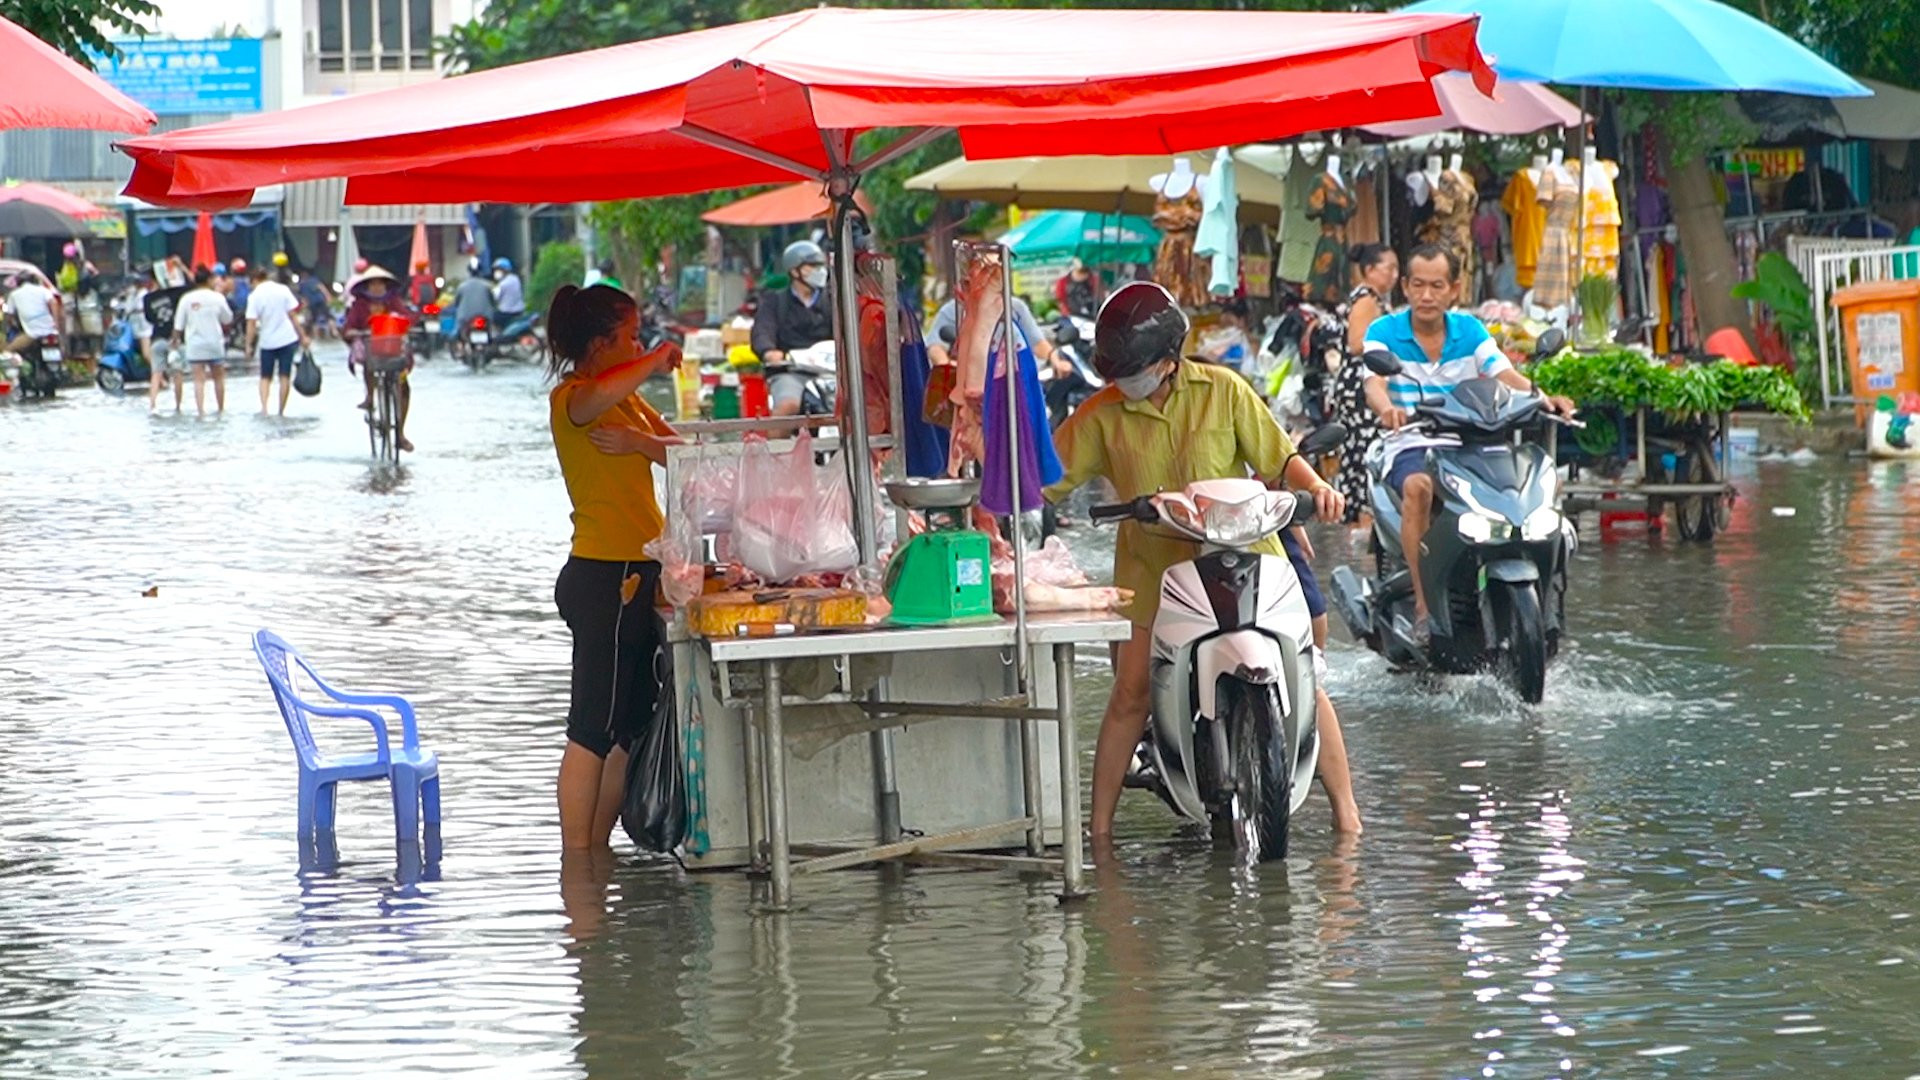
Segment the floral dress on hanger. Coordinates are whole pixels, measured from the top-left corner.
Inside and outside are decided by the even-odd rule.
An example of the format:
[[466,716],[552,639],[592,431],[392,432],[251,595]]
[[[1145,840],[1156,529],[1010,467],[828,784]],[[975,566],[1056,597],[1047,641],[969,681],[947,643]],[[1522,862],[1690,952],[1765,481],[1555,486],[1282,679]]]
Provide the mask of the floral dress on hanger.
[[1346,227],[1355,210],[1354,196],[1346,186],[1323,171],[1309,200],[1307,216],[1320,223],[1320,237],[1315,246],[1312,270],[1307,283],[1306,300],[1333,307],[1345,299],[1350,276]]
[[[1436,243],[1454,253],[1461,263],[1461,281],[1472,283],[1475,263],[1472,223],[1478,202],[1478,193],[1470,177],[1460,171],[1448,170],[1442,173],[1432,193],[1433,215],[1422,228],[1420,238],[1423,242]],[[1472,297],[1462,297],[1464,302]]]
[[1208,282],[1211,270],[1210,261],[1195,254],[1196,234],[1204,211],[1197,185],[1179,199],[1170,199],[1163,195],[1157,196],[1152,221],[1161,234],[1153,269],[1154,280],[1166,288],[1179,304],[1187,308],[1197,308],[1209,303]]

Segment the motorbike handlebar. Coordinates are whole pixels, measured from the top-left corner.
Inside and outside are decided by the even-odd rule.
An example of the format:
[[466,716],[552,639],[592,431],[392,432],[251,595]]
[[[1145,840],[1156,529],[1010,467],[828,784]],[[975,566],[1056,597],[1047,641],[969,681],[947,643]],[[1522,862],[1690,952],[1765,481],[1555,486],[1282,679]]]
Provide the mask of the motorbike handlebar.
[[1313,520],[1317,514],[1317,505],[1313,497],[1306,493],[1297,493],[1295,498],[1294,507],[1289,519],[1288,527],[1303,525]]
[[1128,502],[1093,506],[1089,512],[1090,518],[1095,521],[1132,519],[1138,521],[1149,522],[1158,520],[1159,515],[1152,503],[1152,496],[1144,496]]

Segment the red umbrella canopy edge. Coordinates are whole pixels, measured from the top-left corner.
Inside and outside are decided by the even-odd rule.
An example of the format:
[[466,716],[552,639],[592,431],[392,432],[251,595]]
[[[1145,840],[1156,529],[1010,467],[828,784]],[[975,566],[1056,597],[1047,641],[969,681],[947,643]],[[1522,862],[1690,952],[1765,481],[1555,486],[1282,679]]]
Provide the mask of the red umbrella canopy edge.
[[1437,115],[1432,76],[1447,70],[1469,71],[1490,92],[1493,76],[1475,43],[1477,17],[1251,12],[1022,9],[880,10],[823,9],[623,45],[121,143],[137,164],[127,194],[158,203],[227,207],[265,184],[348,175],[350,203],[583,201],[674,194],[802,179],[851,178],[877,162],[853,160],[853,137],[873,128],[908,128],[919,141],[955,129],[968,156],[1171,153],[1352,125]]
[[138,133],[149,131],[157,121],[154,114],[69,57],[10,20],[0,16],[0,67],[6,71],[6,92],[0,95],[0,129],[66,128]]

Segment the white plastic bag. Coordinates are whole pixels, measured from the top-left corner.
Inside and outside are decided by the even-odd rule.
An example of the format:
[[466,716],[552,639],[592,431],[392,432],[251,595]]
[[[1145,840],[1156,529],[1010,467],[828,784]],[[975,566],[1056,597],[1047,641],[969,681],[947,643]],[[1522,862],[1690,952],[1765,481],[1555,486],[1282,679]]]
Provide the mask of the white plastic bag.
[[771,584],[784,584],[804,575],[846,571],[858,564],[858,551],[851,526],[851,505],[845,473],[837,457],[820,466],[814,466],[811,436],[803,430],[790,450],[775,454],[763,440],[749,441],[741,461],[733,523],[734,554],[741,563]]

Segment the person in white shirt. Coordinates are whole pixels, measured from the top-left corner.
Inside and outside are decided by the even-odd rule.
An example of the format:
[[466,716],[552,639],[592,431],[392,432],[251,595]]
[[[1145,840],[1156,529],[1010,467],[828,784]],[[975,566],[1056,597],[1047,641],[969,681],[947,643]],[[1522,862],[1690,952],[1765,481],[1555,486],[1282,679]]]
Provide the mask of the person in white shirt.
[[199,415],[204,416],[205,383],[210,374],[214,382],[217,411],[224,415],[226,330],[235,317],[226,297],[212,288],[212,273],[205,267],[197,267],[194,273],[194,288],[182,297],[175,311],[173,339],[176,348],[184,348],[184,354],[193,371],[196,405]]
[[292,369],[298,351],[308,347],[307,333],[296,316],[302,306],[287,284],[271,279],[264,267],[254,270],[245,312],[247,323],[247,352],[252,353],[257,346],[260,363],[260,380],[259,391],[262,415],[267,415],[270,389],[276,370],[279,378],[278,414],[284,417],[289,399]]
[[62,298],[50,288],[33,279],[23,278],[13,287],[7,296],[4,310],[19,327],[19,332],[10,338],[8,349],[17,353],[32,343],[44,337],[58,335],[62,320]]

